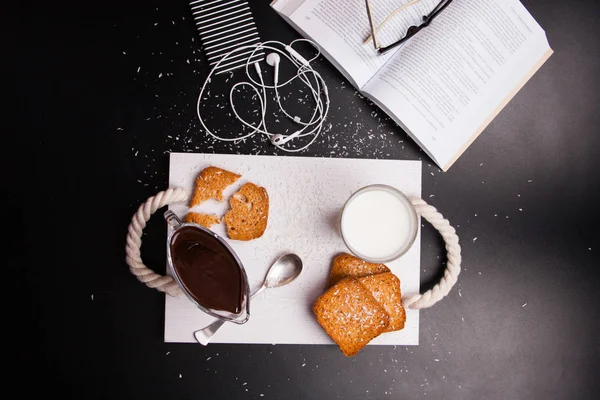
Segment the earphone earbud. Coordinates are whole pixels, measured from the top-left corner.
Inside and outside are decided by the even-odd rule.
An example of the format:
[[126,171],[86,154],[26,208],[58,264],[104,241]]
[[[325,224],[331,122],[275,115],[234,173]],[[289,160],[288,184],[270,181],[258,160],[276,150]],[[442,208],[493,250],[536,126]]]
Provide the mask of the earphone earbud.
[[267,64],[273,67],[274,67],[274,86],[277,86],[278,82],[278,79],[280,58],[279,54],[275,53],[271,53],[267,55],[266,60]]
[[279,54],[273,52],[267,55],[266,60],[267,64],[274,67],[280,63],[280,58]]
[[290,135],[288,135],[276,134],[271,137],[271,143],[274,145],[279,145],[279,146],[283,145],[288,142],[297,137],[303,132],[301,131],[297,131]]
[[271,140],[270,140],[273,145],[277,145],[282,144],[283,139],[284,141],[284,136],[281,134],[276,134],[271,137]]

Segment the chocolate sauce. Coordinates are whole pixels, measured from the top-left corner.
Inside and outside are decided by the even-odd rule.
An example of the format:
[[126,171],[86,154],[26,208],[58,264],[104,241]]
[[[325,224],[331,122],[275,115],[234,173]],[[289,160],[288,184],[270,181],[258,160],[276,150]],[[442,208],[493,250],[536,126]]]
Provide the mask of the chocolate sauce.
[[241,271],[235,258],[221,242],[213,236],[192,226],[184,226],[175,232],[171,239],[170,246],[171,257],[173,266],[183,285],[192,298],[207,309],[222,310],[237,314],[241,311],[243,299],[244,289],[246,284]]

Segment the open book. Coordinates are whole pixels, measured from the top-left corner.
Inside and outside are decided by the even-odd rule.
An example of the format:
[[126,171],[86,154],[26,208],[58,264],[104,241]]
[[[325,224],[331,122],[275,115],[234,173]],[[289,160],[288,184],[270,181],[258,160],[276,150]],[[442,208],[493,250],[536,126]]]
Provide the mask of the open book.
[[[404,129],[436,163],[443,171],[447,170],[518,91],[552,54],[544,31],[518,0],[455,0],[427,26],[400,47],[382,55],[375,50],[372,42],[364,43],[371,33],[364,0],[275,0],[270,5],[303,36],[319,45],[325,57],[339,69],[354,87],[380,107]],[[420,0],[400,11],[389,20],[376,35],[379,42],[384,45],[393,43],[405,34],[409,26],[421,24],[423,16],[428,14],[440,0]],[[390,13],[410,0],[370,0],[374,26],[380,24]]]

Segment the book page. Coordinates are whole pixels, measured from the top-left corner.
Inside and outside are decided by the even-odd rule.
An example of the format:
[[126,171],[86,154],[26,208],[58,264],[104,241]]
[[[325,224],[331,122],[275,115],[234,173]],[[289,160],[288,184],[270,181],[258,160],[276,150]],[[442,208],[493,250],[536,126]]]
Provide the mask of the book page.
[[518,0],[454,0],[429,26],[410,39],[364,88],[364,92],[396,119],[428,153],[441,168],[446,170],[456,158],[475,138],[549,55],[551,51],[544,32]]
[[[372,42],[364,43],[371,33],[364,0],[280,0],[271,4],[275,9],[286,16],[288,20],[304,37],[311,39],[319,45],[323,53],[350,81],[357,89],[361,89],[397,50],[397,48],[381,56],[375,49]],[[439,0],[421,0],[408,7],[386,23],[376,36],[381,45],[391,44],[404,36],[409,26],[420,23],[422,16],[427,14],[437,4]],[[378,26],[390,14],[400,6],[409,2],[409,0],[370,0],[371,9],[374,25]]]

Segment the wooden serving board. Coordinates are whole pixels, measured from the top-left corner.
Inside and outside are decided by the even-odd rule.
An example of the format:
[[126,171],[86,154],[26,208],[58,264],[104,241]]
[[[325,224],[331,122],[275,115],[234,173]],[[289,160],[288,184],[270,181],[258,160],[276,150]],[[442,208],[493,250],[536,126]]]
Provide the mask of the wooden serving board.
[[[244,183],[250,181],[266,188],[270,198],[270,210],[268,228],[261,238],[246,242],[227,240],[243,262],[248,276],[251,291],[259,287],[270,264],[281,255],[290,252],[298,254],[304,262],[303,272],[296,280],[286,286],[265,290],[251,302],[249,322],[241,325],[226,322],[212,339],[212,343],[319,344],[333,343],[317,322],[312,312],[312,303],[324,291],[333,257],[342,252],[347,252],[339,232],[339,218],[344,203],[353,192],[368,184],[386,184],[396,187],[408,195],[421,196],[421,161],[344,159],[278,156],[227,155],[188,153],[170,153],[169,187],[182,187],[192,193],[196,176],[204,168],[211,165],[242,174],[242,178],[224,192],[226,200]],[[213,318],[200,311],[184,295],[177,299],[166,295],[164,342],[196,342],[193,332],[213,322]],[[403,295],[419,293],[420,265],[420,229],[415,243],[403,257],[386,265],[400,278]],[[419,311],[407,310],[406,326],[403,330],[380,335],[370,344],[405,345],[418,345]],[[228,202],[219,203],[211,200],[200,205],[194,210],[224,215],[228,209]],[[178,216],[182,217],[189,211],[186,204],[169,206]],[[221,224],[212,228],[216,233],[227,239],[225,227]]]

